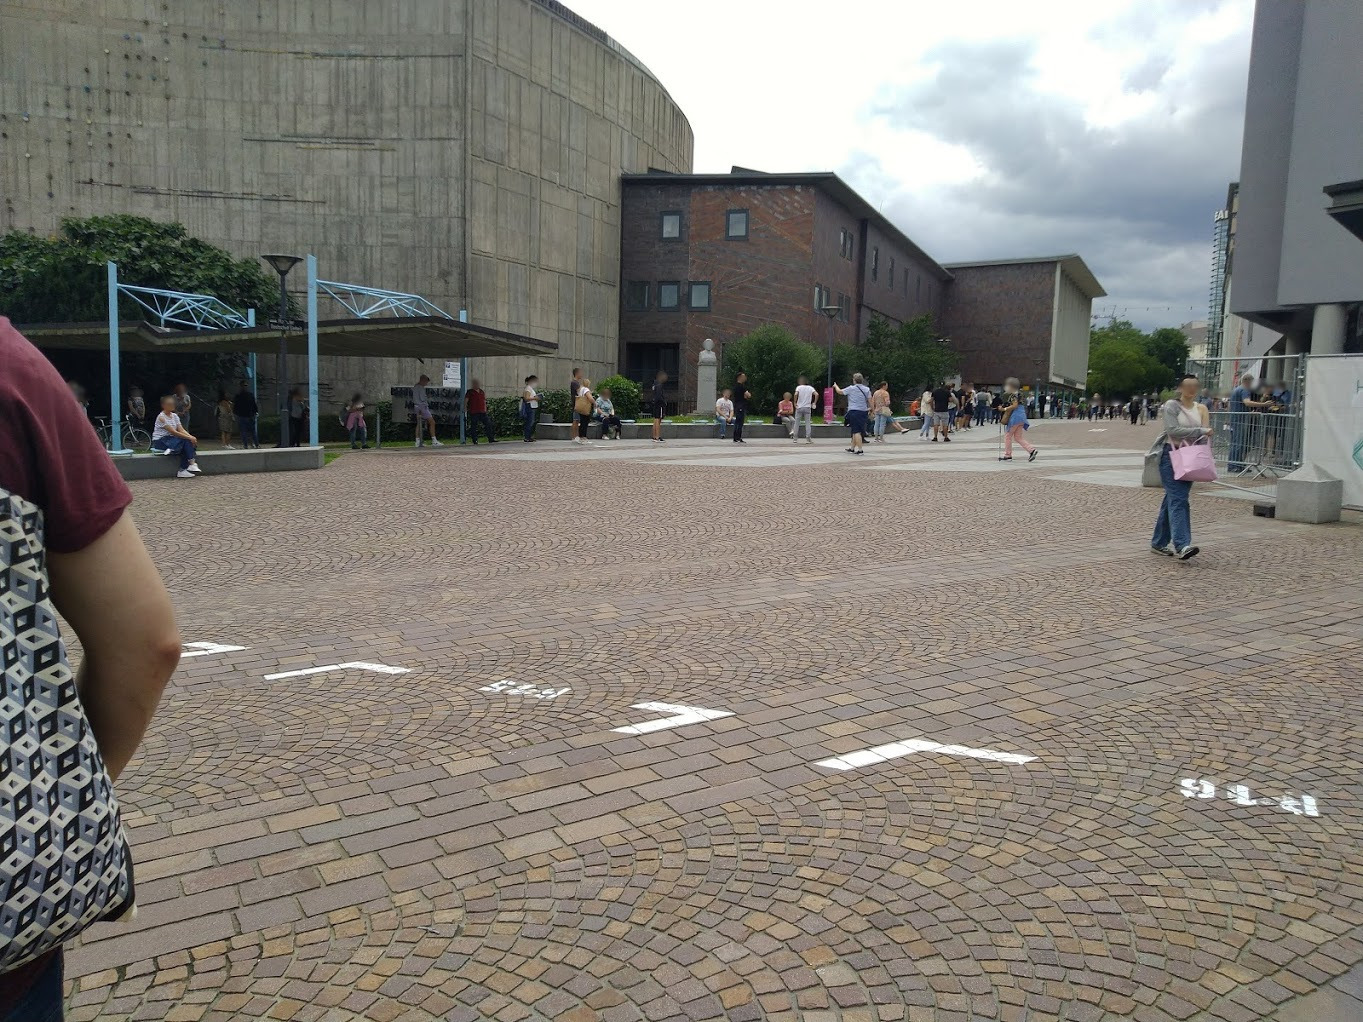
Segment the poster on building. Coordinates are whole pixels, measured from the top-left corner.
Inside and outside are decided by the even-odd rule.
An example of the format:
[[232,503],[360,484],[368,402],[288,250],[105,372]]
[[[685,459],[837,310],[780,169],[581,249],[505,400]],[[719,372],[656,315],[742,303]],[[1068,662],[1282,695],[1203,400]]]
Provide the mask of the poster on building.
[[1307,358],[1303,463],[1313,465],[1343,480],[1343,506],[1363,511],[1363,356],[1318,356]]
[[[458,387],[451,388],[426,386],[427,402],[433,417],[438,424],[458,424],[460,417],[460,391]],[[392,405],[392,421],[399,424],[415,422],[415,416],[411,387],[395,387],[390,389]]]
[[442,376],[442,386],[446,388],[460,389],[461,385],[461,362],[457,361],[445,361]]

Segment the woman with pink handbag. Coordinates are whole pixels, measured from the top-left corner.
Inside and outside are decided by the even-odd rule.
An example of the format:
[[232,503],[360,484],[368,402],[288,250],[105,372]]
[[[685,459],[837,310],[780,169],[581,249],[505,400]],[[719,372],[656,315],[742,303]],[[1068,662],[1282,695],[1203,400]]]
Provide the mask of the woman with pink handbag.
[[1162,410],[1164,431],[1149,454],[1159,458],[1159,473],[1164,492],[1164,498],[1159,510],[1151,545],[1155,553],[1186,561],[1198,554],[1199,548],[1192,544],[1189,496],[1193,481],[1215,481],[1214,465],[1209,478],[1206,473],[1211,462],[1208,438],[1212,432],[1206,407],[1197,402],[1199,384],[1196,376],[1186,374],[1180,382],[1177,397],[1165,403]]

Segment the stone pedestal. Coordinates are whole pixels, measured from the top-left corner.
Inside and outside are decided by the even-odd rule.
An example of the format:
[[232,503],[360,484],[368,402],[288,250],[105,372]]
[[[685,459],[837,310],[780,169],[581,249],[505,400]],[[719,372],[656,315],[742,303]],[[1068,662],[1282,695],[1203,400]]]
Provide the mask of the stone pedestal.
[[703,342],[703,349],[698,357],[696,399],[695,411],[702,414],[713,413],[718,394],[718,371],[717,358],[714,352],[714,341],[707,337]]
[[1276,519],[1312,525],[1340,521],[1343,496],[1343,481],[1312,464],[1307,464],[1278,481],[1276,489]]

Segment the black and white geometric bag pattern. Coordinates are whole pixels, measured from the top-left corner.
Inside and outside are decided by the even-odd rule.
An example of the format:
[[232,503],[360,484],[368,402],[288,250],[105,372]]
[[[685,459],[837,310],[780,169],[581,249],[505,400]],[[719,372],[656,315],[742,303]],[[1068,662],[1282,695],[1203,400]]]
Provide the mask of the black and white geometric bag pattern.
[[81,705],[49,595],[41,509],[0,488],[0,729],[0,943],[0,973],[44,954],[100,919],[117,918],[133,904],[132,862],[111,783]]

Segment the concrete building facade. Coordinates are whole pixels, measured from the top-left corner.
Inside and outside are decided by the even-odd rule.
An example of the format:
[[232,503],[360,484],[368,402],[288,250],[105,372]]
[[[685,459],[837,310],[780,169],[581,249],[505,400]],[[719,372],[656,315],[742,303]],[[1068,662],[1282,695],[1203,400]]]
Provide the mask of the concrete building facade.
[[835,344],[860,341],[875,315],[896,324],[927,314],[940,322],[943,296],[951,275],[832,173],[764,174],[736,168],[732,174],[702,175],[649,174],[625,176],[621,250],[620,363],[625,374],[640,382],[651,380],[659,368],[669,372],[679,405],[693,398],[696,360],[707,337],[719,346],[767,323],[777,323],[822,348],[829,343],[830,319],[818,310],[831,305],[841,310],[830,324]]
[[[420,293],[453,314],[467,308],[470,321],[558,342],[559,356],[540,360],[492,360],[472,367],[493,393],[512,393],[528,370],[565,387],[571,364],[600,377],[616,368],[620,253],[620,174],[654,167],[688,172],[694,143],[688,121],[653,74],[603,32],[552,0],[429,0],[264,6],[204,2],[155,5],[119,0],[95,4],[35,0],[0,8],[0,229],[50,233],[62,217],[121,212],[183,222],[191,233],[241,256],[277,251],[317,254],[324,278]],[[337,359],[321,369],[328,396],[409,381],[420,368],[414,361]]]
[[1248,81],[1230,306],[1231,313],[1284,335],[1276,350],[1288,354],[1363,350],[1359,311],[1363,301],[1363,261],[1358,258],[1356,241],[1328,216],[1324,187],[1363,177],[1363,76],[1358,73],[1357,41],[1363,37],[1363,5],[1335,0],[1257,0]]

